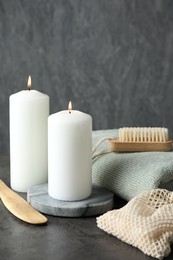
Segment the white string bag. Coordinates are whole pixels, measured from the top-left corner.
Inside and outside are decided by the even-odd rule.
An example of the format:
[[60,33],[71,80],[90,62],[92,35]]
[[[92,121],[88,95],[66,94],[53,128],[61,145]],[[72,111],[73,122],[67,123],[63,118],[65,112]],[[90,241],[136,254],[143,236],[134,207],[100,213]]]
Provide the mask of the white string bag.
[[138,248],[146,254],[155,258],[162,259],[169,254],[171,250],[170,245],[173,241],[173,193],[163,189],[155,189],[143,193],[135,197],[121,209],[115,210],[110,211],[101,216],[97,218],[97,226],[106,232],[115,236],[125,242]]

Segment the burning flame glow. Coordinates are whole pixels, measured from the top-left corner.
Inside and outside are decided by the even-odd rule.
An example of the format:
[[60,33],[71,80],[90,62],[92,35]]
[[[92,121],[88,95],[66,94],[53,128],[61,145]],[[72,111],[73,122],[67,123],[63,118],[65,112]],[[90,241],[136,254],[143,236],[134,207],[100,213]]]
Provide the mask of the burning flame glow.
[[70,101],[68,105],[68,110],[71,111],[72,109],[72,102]]
[[31,76],[29,74],[27,86],[30,90],[32,84],[31,83]]

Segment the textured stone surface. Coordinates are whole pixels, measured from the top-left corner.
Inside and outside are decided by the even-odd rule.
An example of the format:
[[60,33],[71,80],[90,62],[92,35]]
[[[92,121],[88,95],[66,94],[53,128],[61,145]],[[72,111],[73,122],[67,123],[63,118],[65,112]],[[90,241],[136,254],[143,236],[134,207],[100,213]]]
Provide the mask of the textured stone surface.
[[37,185],[30,188],[27,193],[27,199],[30,204],[35,208],[41,212],[46,214],[55,216],[74,217],[81,217],[94,216],[102,214],[112,209],[113,207],[113,200],[114,196],[112,192],[96,186],[93,186],[92,191],[92,193],[90,197],[84,200],[71,202],[65,201],[56,200],[49,196],[48,191],[48,186],[47,184],[43,184],[41,185]]
[[173,130],[173,87],[173,6],[173,0],[140,1],[132,0],[97,0],[93,1],[79,0],[22,0],[0,0],[0,85],[1,89],[0,100],[0,152],[9,152],[8,137],[8,99],[9,95],[25,88],[28,75],[32,74],[33,88],[44,92],[50,96],[51,104],[51,113],[67,108],[68,101],[72,100],[75,108],[91,114],[94,122],[94,129],[117,128],[123,126],[165,126]]

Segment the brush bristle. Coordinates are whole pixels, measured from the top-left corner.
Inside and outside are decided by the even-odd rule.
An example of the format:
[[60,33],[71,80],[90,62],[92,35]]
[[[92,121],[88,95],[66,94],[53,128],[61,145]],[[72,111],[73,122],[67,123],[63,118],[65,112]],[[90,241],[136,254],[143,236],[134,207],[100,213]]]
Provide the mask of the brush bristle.
[[164,142],[168,141],[168,129],[166,128],[156,127],[158,128],[144,127],[131,128],[133,127],[129,128],[120,128],[119,131],[119,141],[126,142]]

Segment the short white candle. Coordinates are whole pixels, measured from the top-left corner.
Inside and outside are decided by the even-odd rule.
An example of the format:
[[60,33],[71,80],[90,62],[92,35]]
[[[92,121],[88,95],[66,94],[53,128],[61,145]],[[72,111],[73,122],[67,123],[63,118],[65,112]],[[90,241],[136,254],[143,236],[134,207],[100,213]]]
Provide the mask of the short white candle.
[[15,190],[21,192],[26,192],[28,188],[34,185],[43,183],[47,182],[48,176],[47,144],[47,124],[49,113],[49,97],[42,93],[35,90],[30,90],[31,78],[28,78],[28,90],[24,90],[10,96],[10,171],[11,187]]
[[83,200],[91,195],[92,187],[92,119],[90,115],[74,110],[69,110],[63,111],[50,115],[48,119],[48,192],[50,196],[56,199],[61,200],[68,201]]

